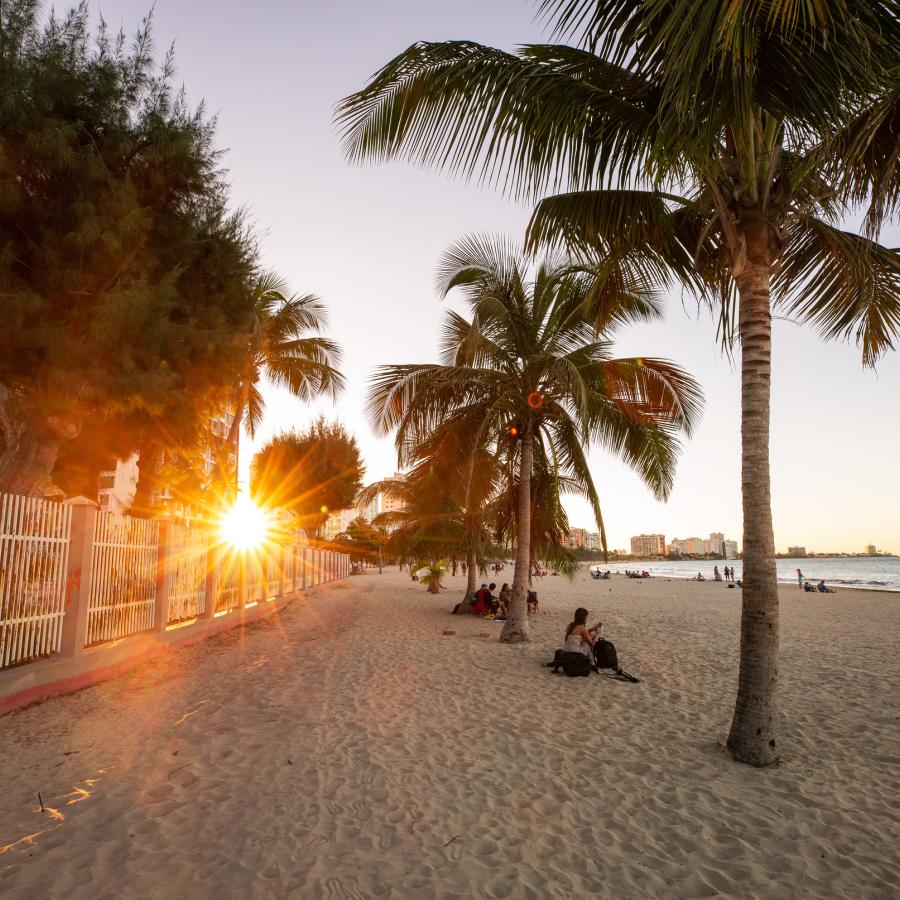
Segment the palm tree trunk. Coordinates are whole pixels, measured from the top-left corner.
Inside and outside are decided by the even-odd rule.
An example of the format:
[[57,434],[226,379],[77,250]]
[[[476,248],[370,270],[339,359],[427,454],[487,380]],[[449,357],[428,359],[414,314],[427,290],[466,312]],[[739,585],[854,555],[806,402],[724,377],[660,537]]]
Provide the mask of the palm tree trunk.
[[470,612],[474,609],[477,571],[476,570],[476,554],[473,547],[468,547],[466,551],[467,577],[467,586],[465,595],[456,611],[461,614]]
[[771,504],[769,454],[771,355],[771,317],[769,291],[770,263],[766,224],[760,220],[746,226],[747,262],[737,281],[740,299],[739,326],[742,360],[742,428],[743,580],[739,681],[735,710],[727,745],[736,760],[756,766],[766,766],[776,761],[776,699],[778,639],[778,600]]
[[500,641],[514,643],[529,641],[527,611],[527,595],[530,578],[531,484],[533,461],[533,436],[529,429],[522,437],[521,448],[516,525],[516,557],[511,601],[508,617],[501,632]]

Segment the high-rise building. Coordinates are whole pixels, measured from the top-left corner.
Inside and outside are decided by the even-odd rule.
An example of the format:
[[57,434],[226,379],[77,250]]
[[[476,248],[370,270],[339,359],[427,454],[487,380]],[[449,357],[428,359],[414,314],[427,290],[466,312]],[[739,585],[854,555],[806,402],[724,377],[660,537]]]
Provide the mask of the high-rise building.
[[631,537],[630,541],[631,545],[631,555],[638,557],[644,557],[665,556],[666,548],[665,536],[661,534],[642,534],[640,535]]
[[587,534],[586,529],[582,528],[569,528],[569,534],[572,540],[571,549],[586,549]]
[[355,506],[329,514],[324,527],[323,533],[326,540],[334,540],[337,535],[347,531],[351,523],[358,519],[363,519],[370,523],[379,514],[378,503],[378,496],[367,502],[359,502]]
[[126,513],[130,507],[136,493],[139,476],[139,456],[136,452],[124,460],[116,460],[115,467],[100,473],[98,487],[98,503],[101,510],[121,514]]
[[804,557],[807,555],[805,547],[801,546],[789,546],[787,549],[788,556],[793,557]]
[[877,556],[877,551],[875,544],[867,544],[865,550],[866,554],[869,556]]
[[[380,513],[393,512],[399,512],[404,510],[406,505],[402,499],[391,492],[382,492],[380,495]],[[402,473],[394,473],[394,475],[386,477],[383,481],[388,482],[405,482],[406,476]]]
[[586,549],[590,551],[598,551],[602,550],[602,540],[600,532],[588,532],[586,540]]
[[711,533],[709,539],[707,552],[708,554],[724,556],[725,554],[725,549],[724,545],[725,541],[723,533]]
[[724,554],[725,558],[730,560],[738,558],[738,545],[736,541],[732,540],[724,540]]

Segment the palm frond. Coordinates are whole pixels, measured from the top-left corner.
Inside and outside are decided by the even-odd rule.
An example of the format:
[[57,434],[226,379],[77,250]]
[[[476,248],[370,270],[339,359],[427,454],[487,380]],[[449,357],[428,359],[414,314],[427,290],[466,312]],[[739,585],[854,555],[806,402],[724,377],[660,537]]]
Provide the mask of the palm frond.
[[864,365],[873,366],[885,351],[893,348],[900,326],[900,253],[859,235],[837,229],[811,216],[792,221],[779,275],[774,280],[772,293],[789,314],[813,323],[826,338],[853,339],[861,347]]

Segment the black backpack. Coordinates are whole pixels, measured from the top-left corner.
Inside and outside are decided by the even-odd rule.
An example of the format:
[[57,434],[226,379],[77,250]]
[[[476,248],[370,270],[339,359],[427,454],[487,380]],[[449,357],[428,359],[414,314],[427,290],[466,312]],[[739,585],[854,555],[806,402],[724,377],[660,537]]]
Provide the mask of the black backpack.
[[595,663],[598,669],[604,669],[608,668],[616,670],[619,668],[617,654],[614,644],[606,639],[599,638],[595,643],[593,648]]
[[592,668],[590,659],[585,655],[581,653],[562,650],[557,650],[555,654],[554,661],[552,665],[552,672],[557,673],[560,667],[566,676],[573,677],[586,677],[591,674]]

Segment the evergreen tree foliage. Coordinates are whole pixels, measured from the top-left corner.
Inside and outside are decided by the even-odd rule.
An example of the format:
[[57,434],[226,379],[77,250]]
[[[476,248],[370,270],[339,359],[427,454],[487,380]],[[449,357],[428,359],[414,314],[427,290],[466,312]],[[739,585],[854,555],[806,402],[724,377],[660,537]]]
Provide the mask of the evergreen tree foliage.
[[150,491],[160,450],[178,448],[185,469],[196,473],[210,413],[221,410],[234,386],[227,373],[241,371],[242,349],[233,336],[249,326],[248,287],[256,277],[255,246],[240,213],[230,212],[218,153],[213,146],[214,122],[174,87],[171,52],[158,67],[153,58],[149,17],[131,41],[101,25],[96,35],[89,34],[87,5],[83,3],[63,17],[42,18],[34,1],[8,0],[0,6],[0,294],[3,304],[0,346],[0,490],[37,494],[48,493],[61,444],[71,441],[57,473],[63,489],[88,492],[92,472],[109,466],[109,456],[142,451],[142,490]]
[[282,508],[299,516],[299,526],[314,534],[319,534],[330,512],[352,507],[357,500],[362,486],[364,467],[356,440],[340,423],[328,423],[324,418],[320,418],[304,431],[283,433],[270,440],[254,457],[251,469],[251,491],[258,504]]

